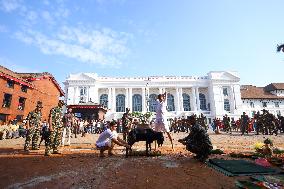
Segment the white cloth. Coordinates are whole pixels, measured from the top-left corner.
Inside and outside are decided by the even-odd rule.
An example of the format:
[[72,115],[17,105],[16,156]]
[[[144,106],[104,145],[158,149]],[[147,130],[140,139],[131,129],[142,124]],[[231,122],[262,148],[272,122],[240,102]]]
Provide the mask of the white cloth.
[[71,146],[70,145],[71,132],[71,128],[69,127],[64,127],[62,138],[62,146],[64,146],[66,135],[67,133],[67,139],[68,137],[67,144],[67,145]]
[[154,130],[157,132],[170,132],[169,126],[167,122],[167,117],[166,113],[167,115],[166,103],[164,101],[160,102],[159,100],[157,101],[156,112],[155,126]]
[[115,131],[116,130],[112,131],[109,129],[106,130],[100,134],[100,135],[97,141],[96,142],[96,146],[99,148],[107,146],[109,146],[110,148],[111,144],[111,140],[113,139],[117,139],[118,135],[119,134]]

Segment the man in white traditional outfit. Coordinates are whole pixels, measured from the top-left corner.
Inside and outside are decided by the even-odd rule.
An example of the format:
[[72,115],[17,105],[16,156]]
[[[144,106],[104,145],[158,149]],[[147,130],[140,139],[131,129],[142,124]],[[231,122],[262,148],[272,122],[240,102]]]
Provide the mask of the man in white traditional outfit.
[[166,132],[170,140],[172,147],[173,150],[173,143],[171,135],[170,136],[170,131],[169,126],[167,121],[167,117],[166,100],[166,92],[163,94],[159,94],[158,97],[156,109],[156,114],[155,127],[155,131],[158,132]]

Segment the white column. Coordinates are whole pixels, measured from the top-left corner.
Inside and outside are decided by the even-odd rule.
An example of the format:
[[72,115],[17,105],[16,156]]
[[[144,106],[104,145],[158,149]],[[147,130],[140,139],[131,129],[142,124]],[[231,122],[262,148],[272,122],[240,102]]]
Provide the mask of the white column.
[[116,112],[116,93],[115,88],[112,88],[112,111],[115,112]]
[[129,88],[129,104],[130,112],[134,111],[133,110],[132,101],[132,94],[133,96],[132,92],[132,88]]
[[195,92],[196,90],[196,97],[197,107],[197,111],[201,110],[200,109],[200,105],[199,94],[199,89],[197,86]]
[[108,110],[109,108],[112,112],[112,92],[111,88],[108,88]]
[[181,87],[179,92],[180,96],[180,111],[184,111],[183,102],[183,98],[182,93],[183,95],[183,90]]
[[[99,94],[98,94],[98,87],[96,87],[94,88],[94,97],[92,98],[92,100],[95,103],[99,104]],[[93,98],[94,98],[94,99]]]
[[148,87],[146,87],[146,97],[147,95],[148,99],[146,99],[145,104],[146,102],[146,111],[149,111],[149,105],[150,105],[148,101],[146,101],[149,100],[150,94],[150,88]]
[[194,87],[192,87],[192,109],[193,111],[197,111],[196,103],[197,103],[196,95],[196,91]]
[[74,94],[75,90],[74,92],[74,87],[68,87],[66,91],[66,93],[67,93],[65,97],[66,97],[66,101],[67,105],[74,104]]
[[74,100],[75,98],[75,103],[73,104],[78,104],[80,100],[80,92],[79,87],[76,87],[75,96]]
[[87,92],[87,98],[86,102],[89,102],[91,97],[90,92],[90,86],[88,86],[87,88],[86,86]]
[[230,97],[230,109],[231,113],[234,113],[235,109],[235,99],[234,86],[232,85],[231,84],[229,93]]
[[141,88],[142,92],[142,112],[146,112],[147,111],[146,106],[146,96],[145,98],[146,92],[146,88]]
[[125,88],[126,99],[125,100],[125,107],[128,108],[129,108],[129,88]]
[[177,104],[176,111],[180,111],[180,97],[179,88],[176,88],[176,100]]

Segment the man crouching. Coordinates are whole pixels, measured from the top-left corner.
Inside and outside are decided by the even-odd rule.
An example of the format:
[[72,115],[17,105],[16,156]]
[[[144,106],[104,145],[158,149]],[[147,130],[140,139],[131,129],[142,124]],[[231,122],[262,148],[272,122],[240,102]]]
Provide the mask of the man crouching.
[[202,162],[204,162],[208,157],[210,153],[213,148],[209,136],[204,128],[197,123],[196,124],[196,120],[195,116],[190,116],[189,119],[189,123],[191,126],[190,132],[188,136],[183,139],[177,140],[181,143],[187,146],[185,148],[191,152],[196,154],[195,158]]
[[96,147],[100,150],[100,157],[104,157],[104,151],[107,150],[108,150],[108,155],[110,156],[114,155],[112,151],[114,146],[114,143],[120,146],[123,146],[127,148],[131,148],[130,147],[124,140],[120,139],[116,130],[117,125],[116,122],[111,122],[108,129],[101,133],[96,143]]

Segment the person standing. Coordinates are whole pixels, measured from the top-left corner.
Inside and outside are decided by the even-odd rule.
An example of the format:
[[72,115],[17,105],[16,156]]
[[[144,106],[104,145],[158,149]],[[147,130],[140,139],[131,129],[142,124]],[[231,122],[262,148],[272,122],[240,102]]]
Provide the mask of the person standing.
[[131,126],[131,122],[129,118],[129,114],[130,110],[129,108],[126,108],[126,112],[123,114],[122,119],[122,128],[123,136],[123,140],[126,140],[127,138],[127,136],[129,132]]
[[27,117],[27,134],[25,142],[24,149],[27,152],[29,152],[30,143],[32,140],[32,150],[38,150],[38,141],[40,137],[41,123],[42,115],[41,111],[43,107],[42,106],[42,102],[38,101],[35,110],[30,112],[29,113]]
[[66,135],[66,133],[68,138],[67,142],[68,146],[70,146],[71,130],[74,126],[75,128],[75,139],[77,136],[76,137],[77,128],[75,124],[74,125],[75,120],[74,120],[75,118],[73,113],[72,112],[72,108],[68,108],[68,112],[64,115],[63,120],[64,127],[63,131],[62,142],[62,146],[64,146]]
[[248,135],[248,130],[249,118],[244,111],[242,116],[241,114],[241,135],[244,135],[245,131]]
[[173,144],[172,138],[170,134],[170,131],[169,126],[167,122],[167,117],[166,112],[167,114],[166,103],[166,92],[163,94],[159,94],[158,97],[156,109],[156,114],[155,125],[154,130],[157,132],[166,132],[170,140],[172,147],[172,149],[174,149]]
[[45,142],[46,147],[45,152],[45,156],[50,156],[51,152],[51,149],[53,149],[53,154],[60,154],[58,150],[58,146],[60,145],[62,136],[63,126],[62,122],[63,120],[63,112],[62,107],[64,104],[64,103],[61,99],[58,103],[58,106],[55,107],[50,110],[49,119],[49,128],[50,134],[48,140],[46,141]]

